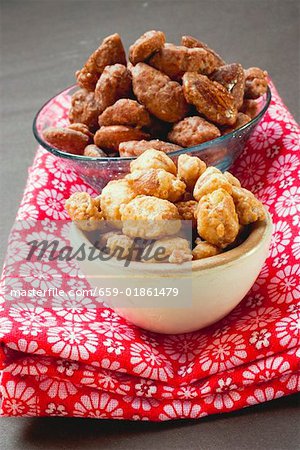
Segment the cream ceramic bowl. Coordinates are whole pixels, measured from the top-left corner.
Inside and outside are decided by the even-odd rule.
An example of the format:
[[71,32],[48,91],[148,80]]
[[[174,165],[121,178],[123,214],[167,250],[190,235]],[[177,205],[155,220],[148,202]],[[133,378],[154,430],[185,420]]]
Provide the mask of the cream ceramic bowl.
[[[148,264],[136,262],[132,262],[128,267],[124,267],[124,262],[113,259],[105,262],[98,260],[92,262],[87,259],[78,262],[82,271],[91,285],[95,288],[104,290],[103,300],[121,316],[139,327],[155,332],[176,334],[198,330],[216,322],[225,316],[236,307],[253,285],[268,255],[272,232],[272,221],[268,213],[265,221],[254,224],[248,238],[239,246],[222,254],[205,259],[179,265],[171,264]],[[90,242],[82,231],[72,224],[70,231],[70,238],[73,248],[77,248],[81,245],[91,246]],[[141,292],[141,288],[146,289],[146,293],[160,292],[154,289],[167,288],[179,288],[179,296],[134,295]],[[113,288],[118,289],[121,294],[114,296],[106,295]]]

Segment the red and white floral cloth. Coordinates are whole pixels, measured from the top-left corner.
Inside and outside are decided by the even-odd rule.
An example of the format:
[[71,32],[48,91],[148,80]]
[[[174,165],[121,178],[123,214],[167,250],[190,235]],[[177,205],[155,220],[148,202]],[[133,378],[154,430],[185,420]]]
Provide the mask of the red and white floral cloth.
[[[180,418],[199,418],[210,414],[232,411],[296,392],[300,387],[299,366],[300,316],[299,260],[300,256],[299,217],[300,199],[299,172],[299,128],[272,86],[273,98],[269,110],[251,138],[244,155],[239,160],[234,171],[246,187],[254,191],[269,209],[275,226],[270,255],[250,293],[231,314],[218,323],[204,330],[184,335],[159,335],[142,330],[128,323],[108,308],[91,308],[100,300],[92,297],[84,299],[79,308],[72,300],[62,305],[59,298],[53,299],[53,308],[44,307],[42,299],[30,299],[29,303],[17,304],[9,295],[11,288],[21,289],[32,274],[47,273],[47,277],[37,277],[36,287],[89,287],[74,264],[61,263],[55,271],[42,262],[29,262],[24,259],[20,230],[15,230],[10,237],[11,251],[9,260],[4,268],[0,304],[0,328],[2,371],[1,389],[2,401],[2,416],[71,416],[159,421]],[[67,218],[63,205],[66,197],[78,190],[94,191],[85,185],[75,173],[61,166],[61,161],[40,148],[29,171],[29,179],[18,214],[19,227],[26,226],[30,234],[30,219],[42,220],[44,228],[56,235],[56,220]]]

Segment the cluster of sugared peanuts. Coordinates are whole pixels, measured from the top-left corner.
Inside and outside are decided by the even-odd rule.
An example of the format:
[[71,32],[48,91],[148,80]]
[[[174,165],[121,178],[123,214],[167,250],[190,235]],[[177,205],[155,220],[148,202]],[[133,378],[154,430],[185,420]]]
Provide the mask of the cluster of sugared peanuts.
[[[86,231],[99,230],[100,240],[107,247],[109,252],[113,252],[117,245],[128,251],[135,239],[155,240],[155,246],[165,248],[169,262],[174,263],[200,259],[216,255],[237,242],[242,229],[247,225],[265,218],[265,210],[260,201],[249,191],[241,187],[239,180],[228,172],[223,173],[215,167],[206,167],[205,163],[197,157],[192,157],[187,154],[180,154],[176,166],[173,160],[163,152],[152,149],[147,150],[130,164],[130,173],[122,179],[110,181],[96,199],[84,192],[75,193],[67,200],[65,206],[72,220],[76,222],[78,227]],[[184,235],[180,235],[183,222],[189,220],[198,233],[194,247]]]
[[72,97],[69,118],[71,125],[63,128],[59,127],[45,129],[43,134],[46,141],[58,149],[75,154],[93,157],[119,156],[124,157],[137,156],[147,149],[155,148],[168,153],[186,147],[195,146],[235,130],[249,122],[257,113],[256,99],[267,91],[267,73],[260,69],[253,67],[246,70],[238,63],[227,64],[219,55],[202,42],[190,36],[182,36],[181,45],[167,44],[165,35],[162,31],[151,30],[142,35],[129,49],[129,60],[127,64],[125,51],[120,37],[117,33],[107,37],[88,59],[82,69],[76,72],[77,83],[80,88]]

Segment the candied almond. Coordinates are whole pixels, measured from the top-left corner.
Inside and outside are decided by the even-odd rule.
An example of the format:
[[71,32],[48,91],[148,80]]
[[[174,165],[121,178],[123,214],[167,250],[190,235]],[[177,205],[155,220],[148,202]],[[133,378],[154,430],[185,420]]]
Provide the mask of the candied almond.
[[233,63],[219,67],[212,75],[211,80],[215,81],[223,85],[227,90],[234,98],[236,107],[239,111],[243,103],[244,92],[245,88],[245,75],[244,70],[241,64]]
[[211,53],[214,57],[216,61],[216,67],[221,66],[226,64],[224,60],[213,50],[206,44],[191,36],[182,36],[181,43],[182,46],[185,46],[189,48],[202,48],[206,50]]
[[101,149],[95,145],[93,144],[91,144],[84,148],[84,156],[95,157],[107,157],[107,154]]
[[183,77],[183,84],[184,94],[187,101],[195,106],[198,112],[213,122],[222,125],[232,125],[236,122],[237,116],[237,110],[234,98],[221,84],[211,80],[207,77],[194,72],[186,72]]
[[181,147],[172,143],[166,142],[156,139],[147,141],[146,140],[134,141],[129,141],[120,143],[119,148],[120,156],[127,157],[138,156],[150,149],[154,149],[162,152],[167,153],[173,152],[181,149]]
[[159,50],[164,44],[166,40],[165,35],[162,31],[151,30],[146,32],[141,36],[130,46],[129,53],[129,58],[130,62],[134,65],[138,63],[146,60],[154,53]]
[[227,127],[222,130],[222,135],[224,135],[232,132],[236,130],[237,130],[251,121],[251,118],[245,114],[240,112],[237,115],[237,119],[235,124],[233,126]]
[[53,146],[62,151],[70,153],[79,155],[83,154],[85,147],[89,144],[90,138],[85,134],[79,131],[73,130],[68,128],[58,127],[49,127],[43,131],[43,136],[46,141]]
[[159,119],[168,122],[176,122],[182,119],[188,112],[188,106],[183,94],[182,86],[178,83],[170,80],[168,76],[163,74],[159,71],[148,65],[143,63],[138,63],[132,70],[132,74],[133,90],[139,102],[145,106],[149,112]]
[[69,121],[72,123],[82,123],[88,126],[91,131],[94,131],[99,128],[98,121],[98,117],[102,111],[95,99],[94,92],[89,92],[84,89],[80,89],[73,94],[71,98],[71,106],[69,112]]
[[197,72],[205,74],[211,74],[216,68],[216,61],[212,54],[203,48],[190,48],[183,46],[177,46],[173,44],[165,44],[160,50],[151,57],[148,64],[167,75],[173,80],[180,81],[185,72]]
[[68,128],[73,130],[78,131],[82,133],[87,135],[89,138],[90,142],[94,142],[93,141],[94,134],[91,132],[90,131],[88,126],[82,123],[73,123],[69,125],[68,124]]
[[99,126],[124,125],[136,127],[140,128],[150,126],[151,121],[150,116],[148,112],[144,106],[139,104],[137,101],[129,99],[120,99],[111,106],[105,109],[105,110],[99,117]]
[[245,70],[245,98],[256,99],[265,94],[267,90],[268,85],[267,72],[259,68],[255,67],[252,67]]
[[149,135],[138,128],[134,128],[126,126],[120,125],[113,125],[111,126],[103,126],[95,133],[94,140],[95,144],[102,149],[107,150],[118,151],[120,142],[143,139],[148,139]]
[[252,99],[244,99],[242,106],[240,109],[240,113],[241,112],[248,116],[252,119],[258,115],[259,110],[259,106],[256,100]]
[[172,142],[183,147],[192,147],[216,138],[221,136],[219,129],[213,124],[198,116],[193,116],[191,117],[187,117],[179,122],[173,125],[172,129],[168,134],[168,139]]
[[101,110],[101,113],[108,107],[114,104],[118,100],[122,98],[127,98],[131,96],[132,92],[132,84],[131,75],[128,69],[124,65],[120,64],[113,64],[115,65],[106,66],[103,71],[99,79],[95,88],[95,98]]
[[77,83],[82,87],[90,91],[94,90],[97,82],[105,67],[111,65],[118,63],[126,65],[126,57],[124,48],[120,36],[116,33],[105,38],[100,45],[90,56],[84,65],[82,69],[76,72]]

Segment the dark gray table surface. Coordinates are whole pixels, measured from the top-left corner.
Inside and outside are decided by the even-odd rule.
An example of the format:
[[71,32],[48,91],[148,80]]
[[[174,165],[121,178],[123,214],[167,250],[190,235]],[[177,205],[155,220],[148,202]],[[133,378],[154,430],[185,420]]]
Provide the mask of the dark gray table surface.
[[[30,1],[0,0],[1,8],[0,54],[1,76],[1,159],[0,170],[1,190],[0,198],[1,224],[0,237],[3,256],[9,231],[15,216],[27,176],[27,170],[32,161],[36,146],[31,131],[32,119],[38,108],[55,93],[74,82],[73,72],[81,66],[89,53],[103,37],[114,32],[120,33],[126,46],[146,30],[155,28],[165,30],[169,41],[178,42],[182,34],[191,34],[208,43],[229,61],[242,63],[245,67],[256,65],[268,70],[285,102],[295,117],[299,120],[299,75],[300,71],[299,50],[299,2],[295,0],[278,0],[136,1],[118,0],[104,1],[48,0]],[[0,423],[0,450],[9,450],[44,448],[49,449],[97,449],[101,448],[160,449],[296,449],[300,437],[297,428],[297,396],[292,396],[228,415],[217,416],[194,422],[179,422],[155,424],[67,419],[1,418]]]

